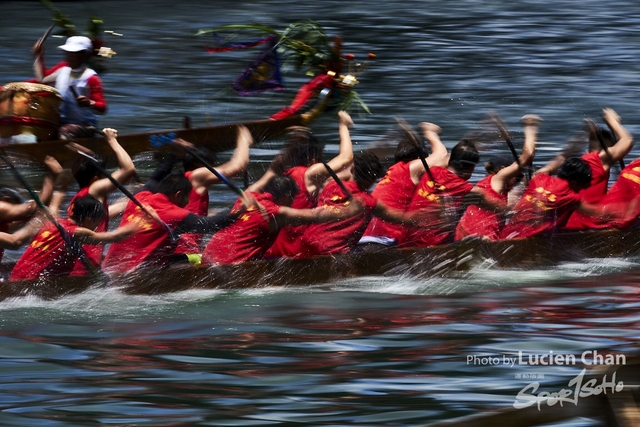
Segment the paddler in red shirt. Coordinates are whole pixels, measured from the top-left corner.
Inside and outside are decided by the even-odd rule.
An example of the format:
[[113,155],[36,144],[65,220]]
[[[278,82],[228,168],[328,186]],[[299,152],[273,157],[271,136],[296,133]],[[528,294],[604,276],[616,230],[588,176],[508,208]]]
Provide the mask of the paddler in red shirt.
[[581,203],[581,196],[580,191],[588,187],[591,182],[591,169],[588,163],[581,158],[571,157],[564,161],[560,167],[556,177],[544,173],[538,174],[530,181],[522,196],[513,209],[513,213],[501,234],[501,239],[525,238],[558,230],[564,226],[575,209],[579,209],[584,212],[595,213],[586,203]]
[[134,222],[139,225],[139,230],[127,239],[111,245],[102,264],[106,273],[125,273],[141,268],[163,268],[169,265],[174,254],[178,239],[173,239],[167,227],[175,234],[186,233],[213,233],[233,222],[239,213],[230,215],[227,211],[211,217],[196,215],[184,208],[187,204],[193,187],[190,181],[182,174],[171,174],[162,179],[159,183],[149,182],[135,195],[138,201],[152,209],[160,221],[155,220],[147,215],[138,205],[131,201],[127,205],[123,213],[120,228]]
[[[209,211],[209,188],[213,185],[220,183],[220,179],[207,168],[202,165],[196,158],[187,152],[183,160],[184,175],[192,183],[192,189],[189,195],[189,201],[184,208],[198,216],[207,216]],[[236,148],[230,160],[214,168],[223,176],[229,178],[237,176],[245,171],[249,163],[250,147],[253,143],[253,138],[249,130],[243,125],[238,126]],[[174,262],[192,262],[196,265],[200,263],[203,247],[201,234],[195,233],[182,233],[175,252]],[[174,140],[175,145],[198,151],[198,155],[211,165],[215,164],[215,154],[203,147],[199,147],[179,138]]]
[[[255,183],[248,188],[247,192],[260,192],[266,183],[275,175],[282,174],[292,177],[300,190],[297,194],[291,206],[295,209],[310,209],[316,207],[319,194],[330,175],[322,163],[324,146],[311,132],[308,128],[295,128],[290,133],[285,150],[274,159],[269,170]],[[282,227],[272,246],[264,253],[265,258],[288,257],[295,257],[301,252],[301,238],[306,229],[307,225]],[[353,153],[352,142],[349,129],[354,123],[348,113],[342,111],[338,113],[339,153],[327,163],[330,168],[337,173],[348,170],[353,160]]]
[[[17,191],[13,188],[6,186],[0,186],[0,262],[4,254],[5,249],[17,250],[31,239],[41,224],[41,218],[34,218],[38,208],[34,200],[24,203]],[[53,192],[56,178],[63,170],[60,164],[52,156],[46,156],[44,162],[47,170],[39,196],[40,200],[46,205],[50,203]],[[20,228],[16,230],[15,229],[25,222],[28,222]]]
[[597,211],[601,217],[590,217],[592,228],[597,229],[607,228],[628,229],[637,226],[640,215],[640,159],[636,159],[622,170],[617,180],[597,205]]
[[[424,155],[424,143],[415,136],[408,133],[407,125],[400,123],[404,135],[397,147],[394,157],[395,163],[387,170],[385,175],[376,185],[371,195],[388,207],[405,211],[411,201],[416,187],[425,171],[420,155]],[[374,216],[369,223],[362,237],[358,243],[358,250],[370,252],[389,248],[397,245],[405,230],[405,225],[390,222]],[[444,164],[449,153],[439,137],[440,127],[432,123],[422,122],[419,127],[423,132],[424,137],[430,144],[431,154],[424,159],[430,168]]]
[[[621,123],[620,116],[612,109],[606,107],[603,111],[603,118],[613,133],[601,128],[592,120],[587,121],[589,132],[589,152],[580,157],[587,162],[591,168],[592,178],[590,186],[581,192],[582,200],[587,203],[593,204],[601,202],[607,191],[611,167],[625,157],[633,147],[633,137]],[[600,220],[575,210],[572,214],[564,228],[570,230],[586,230],[600,227]],[[615,135],[619,137],[617,141]]]
[[430,218],[420,227],[408,227],[401,239],[400,246],[405,247],[425,247],[452,242],[457,221],[460,216],[464,197],[474,189],[474,185],[468,182],[474,171],[476,165],[479,160],[479,154],[474,141],[464,139],[452,148],[446,167],[437,166],[430,169],[431,174],[424,174],[419,183],[406,211],[422,211]]
[[250,208],[243,212],[240,199],[234,206],[231,212],[237,214],[237,219],[229,226],[213,235],[205,249],[202,260],[204,264],[230,264],[259,259],[271,245],[276,237],[280,227],[288,225],[309,224],[319,222],[335,221],[355,214],[362,208],[358,199],[348,207],[334,210],[316,209],[296,209],[291,207],[299,188],[292,177],[283,175],[276,175],[267,183],[262,193],[247,193],[254,198],[259,206]]
[[[72,169],[73,175],[79,185],[80,189],[71,200],[67,209],[67,216],[71,215],[75,201],[81,197],[92,196],[102,203],[107,215],[103,217],[102,222],[95,231],[104,232],[108,230],[110,214],[108,196],[118,188],[107,178],[103,176],[99,169],[90,161],[81,156],[74,164]],[[117,141],[117,130],[106,127],[103,131],[108,144],[115,154],[119,168],[110,175],[120,184],[124,184],[132,179],[137,171],[130,156]],[[94,263],[98,265],[102,262],[104,245],[85,245],[85,250]],[[79,260],[70,276],[82,276],[88,273],[84,264]],[[57,211],[57,207],[52,206],[52,211]],[[105,167],[105,161],[101,166]]]
[[[71,249],[54,223],[50,221],[46,221],[36,234],[30,244],[16,264],[10,276],[10,280],[28,280],[40,277],[67,276],[71,273],[78,258],[78,252]],[[72,213],[68,219],[60,219],[59,223],[75,242],[95,245],[116,242],[132,234],[137,228],[136,223],[110,232],[94,232],[106,215],[103,204],[90,195],[75,200]]]
[[531,165],[534,159],[536,138],[539,124],[541,120],[537,115],[525,115],[522,119],[524,126],[525,139],[521,154],[517,161],[501,158],[494,158],[484,165],[489,175],[476,184],[475,188],[483,193],[485,198],[492,200],[495,205],[503,207],[497,210],[482,204],[471,204],[466,210],[456,228],[455,241],[476,237],[493,241],[498,240],[506,220],[505,213],[508,207],[508,196],[510,192],[522,176],[523,170]]
[[356,215],[335,222],[310,225],[304,233],[301,257],[310,257],[322,255],[345,254],[355,249],[373,215],[392,223],[418,224],[422,218],[420,212],[414,213],[406,213],[402,210],[394,209],[387,206],[366,191],[384,174],[384,169],[376,155],[372,152],[365,151],[354,156],[354,161],[348,175],[344,173],[341,181],[347,191],[335,180],[328,181],[321,193],[317,208],[328,211],[336,211],[349,207],[355,199],[360,201],[361,207]]

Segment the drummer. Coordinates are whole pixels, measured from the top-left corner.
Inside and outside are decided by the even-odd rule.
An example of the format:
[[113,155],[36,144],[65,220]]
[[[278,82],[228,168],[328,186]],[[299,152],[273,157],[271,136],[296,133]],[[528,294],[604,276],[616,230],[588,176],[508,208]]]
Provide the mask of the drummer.
[[66,61],[61,62],[49,70],[45,70],[44,57],[44,43],[39,42],[34,45],[33,51],[35,56],[34,69],[36,81],[40,83],[54,85],[64,100],[61,107],[61,125],[59,132],[59,139],[69,139],[93,136],[98,124],[98,115],[106,112],[107,106],[103,90],[102,81],[95,71],[88,66],[88,62],[93,54],[93,45],[89,37],[79,36],[72,36],[67,39],[65,44],[57,48],[66,52]]

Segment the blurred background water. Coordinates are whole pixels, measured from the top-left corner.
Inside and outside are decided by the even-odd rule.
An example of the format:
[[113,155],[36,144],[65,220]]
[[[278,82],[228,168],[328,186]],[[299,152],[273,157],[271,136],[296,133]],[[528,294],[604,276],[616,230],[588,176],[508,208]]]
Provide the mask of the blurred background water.
[[[583,366],[521,367],[472,365],[466,359],[472,355],[501,357],[526,352],[577,354],[590,350],[625,354],[629,358],[638,354],[640,284],[637,259],[608,259],[566,264],[533,271],[479,268],[458,276],[359,278],[301,288],[270,287],[244,291],[191,291],[159,296],[124,296],[115,289],[96,288],[82,294],[50,302],[27,297],[0,302],[0,424],[9,426],[128,425],[178,426],[337,425],[388,426],[425,425],[433,421],[512,406],[518,392],[531,381],[522,375],[535,375],[545,391],[558,391],[581,370]],[[124,35],[104,40],[117,52],[103,78],[110,111],[100,122],[123,133],[180,127],[183,116],[191,116],[193,126],[266,118],[288,103],[307,76],[286,69],[287,91],[240,98],[228,87],[259,50],[209,55],[202,46],[213,44],[208,37],[191,37],[197,30],[226,24],[260,22],[281,30],[296,20],[315,18],[330,35],[342,35],[345,53],[352,53],[361,61],[372,51],[378,56],[356,88],[372,114],[355,111],[352,135],[359,149],[370,145],[392,127],[397,116],[414,125],[427,120],[441,125],[443,141],[450,147],[491,109],[499,113],[511,129],[517,146],[523,142],[518,118],[531,112],[544,118],[536,164],[542,165],[579,129],[585,117],[600,118],[602,107],[614,107],[631,133],[638,134],[637,106],[640,21],[635,2],[558,1],[554,2],[450,1],[324,2],[272,1],[139,1],[102,0],[87,2],[54,2],[81,30],[92,14],[105,20],[104,28]],[[32,77],[30,48],[52,21],[50,12],[37,1],[3,1],[0,17],[0,85]],[[335,115],[325,115],[311,127],[335,152],[337,139]],[[253,162],[268,161],[280,146],[278,140],[251,150]],[[63,57],[55,48],[63,39],[48,39],[46,61],[51,66]],[[570,419],[559,426],[598,426],[598,420]],[[233,200],[233,195],[221,188],[211,195],[221,205]]]

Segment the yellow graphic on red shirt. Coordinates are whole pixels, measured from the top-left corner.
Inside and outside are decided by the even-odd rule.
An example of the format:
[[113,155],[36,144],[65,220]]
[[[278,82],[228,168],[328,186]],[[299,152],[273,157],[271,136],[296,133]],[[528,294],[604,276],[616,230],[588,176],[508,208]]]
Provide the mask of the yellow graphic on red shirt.
[[[631,181],[637,184],[640,184],[640,177],[638,177],[638,176],[628,172],[624,172],[621,176],[626,179]],[[636,167],[632,169],[635,172],[640,172],[640,167]]]
[[557,196],[549,191],[541,187],[537,187],[535,190],[536,193],[538,193],[538,198],[533,195],[526,195],[524,199],[533,204],[537,207],[543,210],[548,210],[553,209],[547,205],[547,202],[553,203],[557,201]]
[[30,246],[35,249],[39,249],[43,251],[47,251],[50,247],[50,243],[56,236],[52,232],[48,231],[44,231],[39,235],[32,241]]
[[391,182],[391,180],[388,174],[384,174],[386,175],[379,181],[378,185],[383,184],[385,184]]
[[250,215],[247,213],[249,212],[245,213],[238,218],[239,220],[247,222],[245,221],[248,221],[250,219]]
[[154,222],[150,220],[146,213],[143,213],[140,207],[136,206],[134,213],[128,215],[126,218],[127,223],[134,223],[138,224],[139,228],[143,230],[148,230],[152,228]]

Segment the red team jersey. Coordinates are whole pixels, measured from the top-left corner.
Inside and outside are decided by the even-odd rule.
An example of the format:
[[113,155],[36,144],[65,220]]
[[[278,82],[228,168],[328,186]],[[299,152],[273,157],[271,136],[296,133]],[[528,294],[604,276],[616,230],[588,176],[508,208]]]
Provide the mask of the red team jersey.
[[[10,276],[10,280],[26,280],[49,276],[68,276],[72,271],[77,260],[77,256],[71,254],[60,232],[52,222],[47,222],[40,229],[28,247],[15,265]],[[60,219],[59,224],[72,236],[78,226],[65,219]]]
[[[96,265],[100,265],[103,258],[104,245],[82,245],[89,259]],[[89,187],[86,187],[79,190],[70,202],[67,211],[68,218],[72,215],[74,203],[79,198],[90,196],[89,191]],[[103,204],[106,213],[105,217],[98,226],[95,231],[100,232],[104,232],[108,230],[109,220],[109,207],[107,197]],[[84,276],[89,274],[89,272],[84,264],[78,259],[70,275],[73,276]]]
[[[122,273],[131,271],[142,265],[149,266],[155,265],[166,266],[174,253],[177,242],[173,242],[167,229],[146,215],[137,205],[130,201],[125,208],[120,226],[135,222],[139,224],[141,229],[129,237],[119,242],[112,243],[103,262],[103,268],[110,273]],[[166,195],[159,193],[153,193],[149,191],[142,191],[135,196],[142,204],[147,204],[153,208],[161,220],[165,222],[170,228],[174,229],[191,213],[187,210],[179,207],[171,202]]]
[[[194,254],[202,252],[202,234],[194,233],[182,233],[180,237],[175,253],[178,254]],[[200,216],[207,216],[209,207],[209,193],[207,190],[202,194],[198,194],[193,188],[189,195],[189,199],[188,203],[185,207],[185,209],[194,214]],[[187,171],[184,175],[187,179],[191,180],[192,171]]]
[[[480,206],[474,204],[469,206],[457,226],[454,240],[458,241],[468,237],[484,237],[494,241],[500,239],[500,234],[505,223],[505,218],[503,214],[488,210]],[[475,186],[481,189],[486,197],[498,203],[506,205],[508,195],[497,193],[491,186],[491,180],[495,175],[491,174],[480,181]]]
[[637,219],[640,215],[640,158],[631,163],[622,170],[617,180],[611,187],[608,192],[602,199],[600,204],[607,206],[608,212],[611,216],[610,218],[601,220],[592,219],[591,225],[595,228],[607,228],[611,227],[619,229],[627,229],[637,224]]
[[[295,257],[301,252],[301,239],[308,225],[300,225],[298,226],[286,226],[281,228],[273,244],[264,255],[265,258],[284,257]],[[291,207],[297,209],[310,209],[316,206],[317,202],[317,197],[315,197],[308,192],[305,181],[305,174],[308,169],[306,166],[297,166],[286,171],[285,175],[289,176],[294,179],[300,190],[295,197]]]
[[[388,207],[404,211],[408,206],[412,198],[416,186],[411,178],[409,162],[400,162],[392,165],[387,171],[385,175],[378,183],[372,192],[372,196]],[[379,218],[373,217],[364,233],[363,237],[384,237],[393,239],[399,241],[404,232],[405,227],[401,224],[390,223]]]
[[424,210],[430,213],[430,218],[428,222],[429,227],[407,227],[405,232],[400,242],[402,247],[427,247],[449,242],[453,239],[453,231],[448,230],[442,219],[442,209],[444,205],[448,212],[457,212],[465,195],[472,191],[473,185],[455,174],[444,167],[434,167],[429,170],[436,182],[432,181],[430,175],[426,173],[422,176],[421,180],[416,189],[409,205],[406,211]]
[[[300,257],[310,257],[319,255],[348,253],[351,249],[355,247],[365,231],[373,209],[377,203],[376,198],[360,189],[355,181],[345,181],[344,185],[354,196],[363,199],[365,207],[365,212],[343,220],[325,223],[312,224],[307,227],[303,240],[303,251]],[[319,209],[337,209],[350,203],[340,186],[334,181],[329,181],[325,186],[320,195],[318,205]]]
[[[594,204],[600,202],[607,192],[608,182],[610,174],[609,171],[605,170],[598,152],[591,152],[580,157],[587,162],[591,170],[592,178],[590,185],[587,189],[581,191],[580,194],[583,201]],[[575,230],[585,230],[590,228],[594,228],[595,223],[592,217],[575,210],[571,215],[565,227],[566,229]]]
[[[276,234],[270,230],[270,223],[264,218],[262,213],[256,208],[252,207],[242,214],[229,226],[215,233],[205,248],[202,260],[202,264],[232,264],[261,258],[274,241]],[[269,193],[256,193],[248,192],[247,194],[252,195],[264,208],[269,215],[275,215],[281,207],[273,202],[273,196]],[[239,199],[232,208],[231,214],[238,213],[242,208],[242,203]]]
[[556,177],[544,174],[540,174],[532,179],[514,208],[514,213],[501,234],[501,239],[520,238],[525,238],[564,227],[571,214],[578,206],[581,200],[581,195],[570,189],[567,181]]

